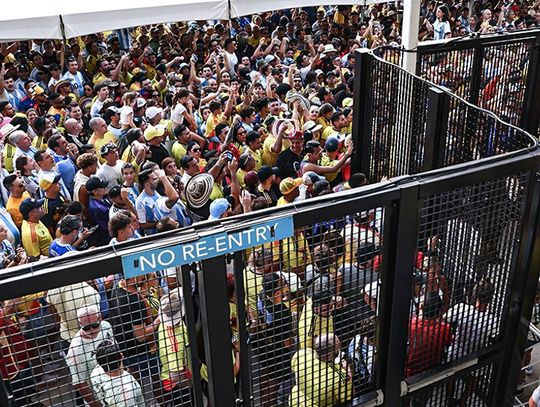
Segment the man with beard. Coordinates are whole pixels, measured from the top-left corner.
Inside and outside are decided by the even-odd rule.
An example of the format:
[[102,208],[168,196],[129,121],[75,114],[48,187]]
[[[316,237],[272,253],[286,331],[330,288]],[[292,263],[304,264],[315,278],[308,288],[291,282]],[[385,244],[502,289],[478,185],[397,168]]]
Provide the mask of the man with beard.
[[279,154],[276,165],[279,169],[279,175],[282,180],[288,177],[295,178],[297,177],[297,168],[302,160],[301,156],[303,148],[303,133],[296,130],[291,136],[290,140],[291,144],[290,147]]

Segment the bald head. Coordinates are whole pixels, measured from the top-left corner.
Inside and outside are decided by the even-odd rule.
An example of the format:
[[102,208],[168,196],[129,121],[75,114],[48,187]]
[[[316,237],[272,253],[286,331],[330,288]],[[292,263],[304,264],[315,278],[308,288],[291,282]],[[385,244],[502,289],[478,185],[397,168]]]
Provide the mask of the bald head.
[[94,133],[99,136],[103,136],[107,131],[107,126],[105,121],[101,118],[94,118],[89,121],[89,126]]
[[73,118],[68,118],[64,123],[64,127],[67,133],[73,135],[78,136],[82,130],[82,126],[77,120]]
[[332,333],[325,333],[318,336],[315,340],[314,348],[320,360],[328,362],[334,360],[341,348],[340,340],[337,336]]

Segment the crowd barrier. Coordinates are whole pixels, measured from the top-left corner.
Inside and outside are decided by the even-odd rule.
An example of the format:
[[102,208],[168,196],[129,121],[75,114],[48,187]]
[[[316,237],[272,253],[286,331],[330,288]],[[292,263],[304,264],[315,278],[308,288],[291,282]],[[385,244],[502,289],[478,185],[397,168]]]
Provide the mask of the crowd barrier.
[[[540,269],[539,220],[540,189],[539,180],[540,151],[535,137],[459,99],[463,109],[451,131],[440,131],[449,94],[371,55],[361,54],[357,59],[354,138],[358,147],[353,165],[366,171],[373,182],[365,187],[225,219],[198,223],[188,228],[3,271],[0,283],[3,385],[0,389],[0,406],[79,405],[92,392],[98,400],[144,406],[322,406],[359,405],[411,406],[444,405],[491,406],[510,405],[517,383]],[[380,79],[369,84],[367,73],[377,63]],[[463,121],[474,115],[479,127],[469,130]],[[371,98],[362,99],[370,85]],[[430,111],[441,112],[433,122]],[[412,142],[410,134],[424,135]]]

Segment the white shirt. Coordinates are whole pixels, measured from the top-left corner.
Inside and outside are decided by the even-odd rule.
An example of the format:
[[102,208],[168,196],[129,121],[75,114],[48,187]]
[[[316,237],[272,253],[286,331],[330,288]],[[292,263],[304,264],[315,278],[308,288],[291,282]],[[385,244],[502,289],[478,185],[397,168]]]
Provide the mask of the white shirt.
[[130,106],[123,106],[120,111],[120,124],[123,125],[129,125],[128,118],[130,114],[133,115],[133,108]]
[[72,384],[76,385],[90,380],[90,376],[93,370],[97,365],[97,361],[95,357],[95,353],[97,348],[103,341],[108,340],[114,341],[114,336],[111,324],[106,321],[102,321],[100,330],[97,336],[93,339],[85,338],[81,335],[81,330],[77,333],[71,342],[66,358],[66,363],[70,371],[72,379]]
[[183,124],[184,118],[183,113],[187,111],[186,107],[182,104],[181,103],[177,103],[172,112],[171,116],[171,120],[177,125]]
[[445,320],[452,324],[456,324],[455,339],[448,352],[450,358],[457,358],[478,350],[487,346],[490,337],[498,333],[498,323],[494,316],[487,312],[482,312],[478,310],[472,305],[462,303],[458,303],[448,310],[444,316]]
[[124,371],[121,376],[116,377],[108,376],[101,366],[96,366],[91,374],[91,380],[92,388],[98,401],[103,405],[110,407],[145,407],[145,404],[141,388],[139,384],[130,373]]
[[107,190],[108,190],[117,185],[121,185],[122,181],[122,174],[121,170],[123,165],[126,164],[122,160],[118,160],[114,167],[106,164],[103,164],[97,171],[96,175],[102,179],[108,181]]
[[66,286],[49,290],[46,299],[48,303],[54,306],[61,319],[60,328],[60,335],[62,339],[69,341],[76,335],[79,330],[79,326],[76,313],[79,308],[87,307],[93,305],[99,308],[100,304],[100,296],[98,292],[86,282],[81,282]]

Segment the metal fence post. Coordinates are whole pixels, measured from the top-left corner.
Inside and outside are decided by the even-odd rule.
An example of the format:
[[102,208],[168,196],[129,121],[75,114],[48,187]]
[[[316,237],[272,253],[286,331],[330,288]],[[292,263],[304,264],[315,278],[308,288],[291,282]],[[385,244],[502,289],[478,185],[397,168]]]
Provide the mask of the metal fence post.
[[372,132],[372,107],[371,88],[372,84],[371,77],[373,57],[368,49],[359,49],[355,55],[355,63],[354,96],[352,137],[355,147],[355,153],[351,159],[351,173],[362,172],[370,179],[370,156]]
[[535,167],[531,172],[528,188],[529,194],[524,212],[521,218],[524,222],[515,271],[511,283],[511,294],[506,322],[503,321],[504,326],[503,347],[504,351],[497,379],[496,392],[494,398],[501,405],[512,405],[516,387],[519,383],[520,373],[529,326],[529,322],[533,306],[540,273],[540,218],[539,214],[540,208],[540,171],[537,158]]
[[445,92],[439,88],[431,87],[428,92],[428,101],[425,145],[424,150],[424,158],[422,171],[429,171],[444,166],[444,159],[448,122],[450,103],[450,96]]
[[202,323],[205,353],[208,370],[209,396],[209,404],[215,407],[229,407],[234,406],[236,402],[233,374],[233,362],[228,300],[227,295],[225,256],[220,256],[202,261],[202,270],[198,275],[200,283],[200,292]]
[[528,74],[526,84],[523,107],[520,124],[520,127],[534,135],[538,133],[540,121],[540,98],[537,96],[540,95],[540,34],[536,39],[535,43],[532,49],[528,70]]
[[240,347],[240,372],[242,403],[244,407],[252,406],[251,382],[250,355],[250,350],[249,335],[245,318],[247,314],[245,302],[244,269],[244,251],[238,251],[234,253],[234,267],[235,287],[237,304],[238,326],[238,331]]
[[386,222],[384,235],[389,237],[385,240],[383,257],[382,288],[379,303],[379,323],[376,386],[383,390],[385,406],[401,406],[401,383],[404,377],[404,368],[406,359],[410,305],[412,295],[413,275],[417,246],[419,210],[418,192],[419,188],[417,183],[402,189],[400,198]]
[[478,105],[481,84],[483,64],[484,52],[484,46],[479,44],[474,50],[473,62],[471,72],[471,74],[469,100],[472,104]]
[[196,314],[194,297],[191,282],[191,265],[183,265],[181,268],[181,273],[182,291],[185,301],[185,319],[188,329],[188,335],[190,354],[192,366],[193,396],[194,406],[199,407],[204,407],[200,369],[200,363],[198,357],[199,354],[198,349],[196,326]]

